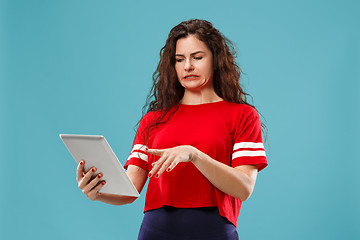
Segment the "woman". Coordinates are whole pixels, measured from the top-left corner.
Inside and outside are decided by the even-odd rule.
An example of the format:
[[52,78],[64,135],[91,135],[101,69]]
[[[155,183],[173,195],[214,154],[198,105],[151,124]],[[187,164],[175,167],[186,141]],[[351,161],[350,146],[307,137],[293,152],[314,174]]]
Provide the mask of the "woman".
[[[149,177],[145,206],[145,213],[139,236],[140,240],[157,239],[238,239],[236,228],[237,220],[242,202],[249,198],[253,190],[258,172],[267,166],[267,162],[261,135],[261,124],[257,111],[246,100],[246,94],[239,85],[240,71],[230,50],[231,43],[209,22],[202,20],[191,20],[180,23],[172,29],[160,55],[160,62],[153,76],[154,83],[150,97],[154,99],[148,106],[148,111],[141,120],[135,139],[132,151],[125,165],[129,177],[140,192]],[[101,180],[102,174],[90,181],[95,168],[83,174],[84,160],[78,165],[77,176],[79,186],[89,199],[117,205],[132,203],[136,198],[98,192],[105,183]]]

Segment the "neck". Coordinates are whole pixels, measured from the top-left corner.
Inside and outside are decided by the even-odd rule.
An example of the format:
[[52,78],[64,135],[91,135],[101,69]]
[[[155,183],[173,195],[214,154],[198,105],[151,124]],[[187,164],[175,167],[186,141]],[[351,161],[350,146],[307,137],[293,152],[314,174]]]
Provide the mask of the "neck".
[[215,92],[214,89],[204,89],[201,91],[193,91],[185,89],[184,95],[182,99],[180,101],[181,104],[190,105],[197,105],[206,103],[210,103],[222,101],[223,99],[218,96]]

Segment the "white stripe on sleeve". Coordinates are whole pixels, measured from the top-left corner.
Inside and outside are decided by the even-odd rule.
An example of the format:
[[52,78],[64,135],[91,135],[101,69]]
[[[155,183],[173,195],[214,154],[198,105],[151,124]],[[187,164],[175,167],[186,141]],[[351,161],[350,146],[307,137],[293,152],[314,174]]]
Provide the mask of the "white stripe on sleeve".
[[232,155],[232,159],[238,158],[239,157],[253,157],[266,156],[265,152],[264,150],[260,150],[258,151],[238,151],[233,153]]
[[137,150],[143,151],[148,148],[147,147],[146,145],[139,144],[135,144],[132,150],[132,151]]
[[148,155],[144,154],[140,152],[132,152],[129,157],[128,160],[132,158],[137,158],[145,161],[148,162]]
[[257,143],[251,142],[242,142],[234,144],[233,150],[235,151],[236,150],[243,148],[263,148],[264,150],[264,146],[262,142]]

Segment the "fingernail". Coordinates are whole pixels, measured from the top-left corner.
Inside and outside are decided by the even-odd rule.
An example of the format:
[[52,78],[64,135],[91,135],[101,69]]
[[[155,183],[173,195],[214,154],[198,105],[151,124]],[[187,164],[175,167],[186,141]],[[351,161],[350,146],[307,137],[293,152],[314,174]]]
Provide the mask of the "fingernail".
[[95,172],[96,170],[96,168],[92,168],[92,171]]
[[156,173],[155,178],[158,178],[159,176],[159,174],[157,174]]
[[98,173],[98,178],[101,178],[102,176],[101,172],[99,175]]
[[152,175],[150,172],[148,175],[149,179]]
[[169,168],[167,168],[167,172],[168,172],[172,169]]
[[83,161],[80,161],[80,165],[83,165],[84,164]]
[[100,184],[105,185],[107,183],[104,181]]

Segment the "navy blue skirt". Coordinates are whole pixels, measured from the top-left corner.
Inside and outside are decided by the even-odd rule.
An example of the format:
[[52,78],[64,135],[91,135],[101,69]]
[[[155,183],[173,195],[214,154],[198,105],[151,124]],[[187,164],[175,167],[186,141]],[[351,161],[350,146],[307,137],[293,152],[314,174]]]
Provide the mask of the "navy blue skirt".
[[225,218],[220,215],[217,207],[195,208],[177,208],[165,206],[159,209],[152,210],[145,212],[144,218],[140,230],[138,240],[216,240],[238,240],[239,238],[235,226]]

